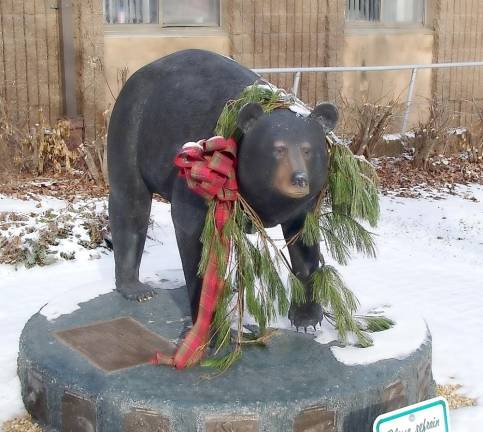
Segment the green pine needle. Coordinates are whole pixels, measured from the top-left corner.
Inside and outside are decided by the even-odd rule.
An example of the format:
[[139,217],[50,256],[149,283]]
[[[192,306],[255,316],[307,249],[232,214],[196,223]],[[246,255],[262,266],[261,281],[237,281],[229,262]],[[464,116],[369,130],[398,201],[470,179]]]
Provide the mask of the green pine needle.
[[288,279],[291,295],[291,299],[293,303],[297,304],[301,304],[307,301],[305,293],[305,288],[303,282],[296,276],[291,272],[289,274],[289,281]]
[[335,213],[340,213],[350,217],[368,222],[372,226],[376,226],[380,213],[377,188],[377,177],[375,170],[369,162],[353,155],[349,148],[343,145],[336,144],[331,147],[330,153],[329,174],[328,180],[332,210]]
[[373,258],[376,256],[375,243],[372,233],[368,231],[358,222],[354,219],[344,214],[331,212],[322,215],[320,219],[320,230],[327,248],[334,259],[341,265],[347,265],[350,256],[351,249],[368,256]]
[[238,348],[233,351],[221,357],[215,357],[209,358],[202,360],[201,365],[203,367],[212,368],[217,369],[221,371],[224,371],[231,367],[234,363],[240,359],[242,353],[240,348]]
[[394,321],[384,316],[364,316],[360,318],[362,318],[365,323],[365,330],[369,332],[378,332],[387,330],[391,328],[395,325]]
[[321,239],[321,235],[319,223],[319,219],[320,215],[316,214],[316,213],[312,211],[308,212],[304,222],[304,225],[301,233],[301,237],[304,244],[308,246],[312,246],[320,243]]

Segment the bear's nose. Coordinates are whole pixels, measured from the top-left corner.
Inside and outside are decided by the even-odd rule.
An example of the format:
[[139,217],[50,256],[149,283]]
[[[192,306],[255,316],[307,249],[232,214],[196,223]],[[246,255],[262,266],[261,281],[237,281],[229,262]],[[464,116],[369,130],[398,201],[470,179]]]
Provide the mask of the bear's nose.
[[295,172],[292,177],[292,184],[297,187],[304,188],[308,185],[308,181],[307,176],[304,172]]

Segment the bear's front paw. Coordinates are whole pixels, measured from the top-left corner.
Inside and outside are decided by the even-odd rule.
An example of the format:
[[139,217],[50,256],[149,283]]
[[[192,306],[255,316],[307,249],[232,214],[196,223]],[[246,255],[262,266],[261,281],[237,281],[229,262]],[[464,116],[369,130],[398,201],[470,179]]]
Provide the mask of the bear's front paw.
[[320,304],[313,302],[306,302],[308,303],[296,304],[292,304],[289,311],[288,316],[290,320],[292,325],[296,326],[297,332],[299,327],[304,328],[307,332],[307,327],[312,326],[315,331],[317,323],[320,325],[323,319],[324,313],[322,306]]
[[117,284],[116,290],[125,298],[132,301],[144,302],[149,300],[154,297],[157,293],[155,289],[148,285],[137,281],[128,282]]

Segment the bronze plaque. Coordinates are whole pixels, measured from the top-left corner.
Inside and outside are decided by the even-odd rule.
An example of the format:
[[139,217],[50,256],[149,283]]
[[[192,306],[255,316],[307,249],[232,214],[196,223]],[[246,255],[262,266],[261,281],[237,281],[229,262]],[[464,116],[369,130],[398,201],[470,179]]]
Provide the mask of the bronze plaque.
[[232,416],[228,416],[208,418],[206,420],[206,432],[259,432],[259,420],[251,416],[242,416],[234,415]]
[[169,432],[169,420],[155,412],[147,410],[135,409],[124,417],[123,428],[123,432]]
[[96,432],[96,408],[94,403],[90,400],[81,396],[66,392],[63,397],[62,404],[62,432]]
[[336,415],[334,411],[327,411],[326,409],[319,407],[312,407],[314,408],[309,408],[301,412],[294,420],[294,432],[336,432]]
[[408,405],[405,385],[399,380],[386,387],[384,391],[384,399],[386,410],[386,412],[395,411],[393,410],[399,409]]
[[172,355],[176,348],[171,342],[147,329],[134,319],[126,317],[113,320],[102,322],[55,333],[59,339],[83,355],[96,366],[108,372],[114,371],[147,363],[157,350],[167,355]]
[[27,410],[31,415],[35,419],[42,423],[47,423],[48,416],[46,388],[42,381],[42,377],[39,373],[32,370],[27,370],[27,385],[25,399],[25,405]]

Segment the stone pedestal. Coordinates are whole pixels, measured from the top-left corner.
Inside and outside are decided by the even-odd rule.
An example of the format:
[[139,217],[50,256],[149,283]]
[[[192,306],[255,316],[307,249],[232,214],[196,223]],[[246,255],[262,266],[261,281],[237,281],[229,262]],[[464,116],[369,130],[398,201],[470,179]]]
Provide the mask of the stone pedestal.
[[403,360],[388,359],[364,366],[348,366],[336,360],[330,346],[316,343],[312,336],[283,330],[265,347],[246,347],[242,359],[226,372],[216,377],[212,370],[198,367],[180,372],[163,366],[156,367],[146,363],[155,350],[170,350],[190,323],[188,304],[185,289],[163,290],[150,302],[141,304],[126,301],[117,293],[106,294],[82,304],[79,310],[50,321],[40,313],[33,316],[26,325],[21,337],[18,367],[24,401],[29,412],[50,431],[81,432],[226,432],[286,431],[307,432],[351,432],[372,430],[372,423],[379,414],[432,397],[435,393],[431,370],[431,341],[429,335],[425,343]]

